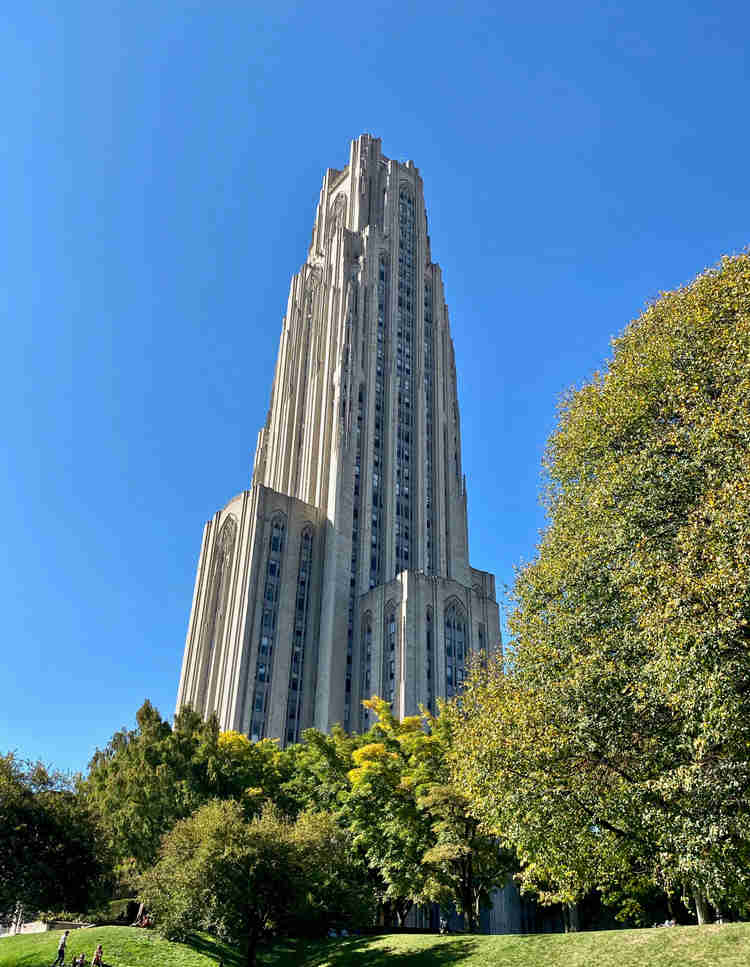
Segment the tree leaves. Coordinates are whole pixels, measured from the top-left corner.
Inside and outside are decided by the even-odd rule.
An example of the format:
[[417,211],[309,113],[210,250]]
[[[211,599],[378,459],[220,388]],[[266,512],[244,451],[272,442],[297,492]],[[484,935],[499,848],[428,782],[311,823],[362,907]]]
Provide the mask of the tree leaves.
[[479,815],[510,836],[524,862],[523,880],[549,898],[568,899],[594,886],[614,894],[629,877],[642,876],[667,889],[691,883],[717,901],[743,902],[748,888],[750,684],[750,257],[730,257],[685,288],[663,295],[615,341],[608,367],[564,399],[544,459],[548,523],[535,560],[518,572],[510,624],[514,640],[507,669],[498,663],[487,676],[478,673],[468,688],[457,733],[456,774]]
[[108,869],[108,854],[91,811],[76,793],[72,782],[62,775],[50,772],[41,764],[21,763],[11,754],[0,757],[0,922],[9,922],[20,904],[28,920],[41,910],[50,909],[84,911],[99,897],[98,892],[105,886]]

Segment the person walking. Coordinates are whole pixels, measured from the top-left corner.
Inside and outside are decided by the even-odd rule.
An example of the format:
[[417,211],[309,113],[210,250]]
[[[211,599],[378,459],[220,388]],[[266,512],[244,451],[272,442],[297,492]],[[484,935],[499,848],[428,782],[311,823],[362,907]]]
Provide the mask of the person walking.
[[56,967],[64,964],[66,943],[70,931],[65,929],[60,939],[56,959],[51,967]]

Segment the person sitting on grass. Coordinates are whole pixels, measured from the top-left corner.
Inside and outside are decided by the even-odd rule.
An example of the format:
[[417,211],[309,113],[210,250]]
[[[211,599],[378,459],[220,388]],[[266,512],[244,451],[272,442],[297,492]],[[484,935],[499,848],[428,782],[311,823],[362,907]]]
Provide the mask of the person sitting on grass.
[[103,948],[101,942],[97,947],[92,959],[91,967],[102,967],[103,959]]

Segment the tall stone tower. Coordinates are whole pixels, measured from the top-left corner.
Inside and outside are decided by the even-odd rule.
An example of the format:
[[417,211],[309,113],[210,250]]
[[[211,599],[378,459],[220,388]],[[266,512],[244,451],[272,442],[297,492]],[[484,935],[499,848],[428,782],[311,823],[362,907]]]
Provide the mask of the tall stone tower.
[[461,439],[454,353],[440,269],[432,260],[420,172],[411,161],[402,164],[382,156],[380,140],[364,134],[351,144],[349,165],[325,174],[307,260],[292,280],[266,421],[259,433],[250,488],[236,496],[205,525],[177,700],[207,715],[215,710],[223,728],[293,743],[309,725],[326,731],[337,721],[353,732],[371,725],[361,700],[378,693],[403,717],[461,688],[471,651],[493,652],[501,646],[494,576],[469,564],[466,489],[461,462]]

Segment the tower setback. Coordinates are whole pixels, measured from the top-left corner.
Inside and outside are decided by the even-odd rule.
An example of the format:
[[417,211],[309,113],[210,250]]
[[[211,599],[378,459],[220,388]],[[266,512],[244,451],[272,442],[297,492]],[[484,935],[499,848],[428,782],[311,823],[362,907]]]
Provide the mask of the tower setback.
[[361,700],[376,694],[390,701],[397,716],[411,715],[460,690],[472,651],[495,652],[501,645],[494,576],[469,565],[466,487],[461,465],[461,441],[454,352],[439,265],[432,263],[421,177],[417,168],[383,157],[380,140],[364,134],[352,143],[349,164],[342,170],[328,169],[324,178],[307,261],[292,279],[266,422],[259,433],[250,488],[236,496],[205,525],[177,699],[178,708],[188,704],[205,716],[216,711],[222,728],[293,743],[311,725],[327,732],[338,721],[349,731],[360,731],[372,724]]

